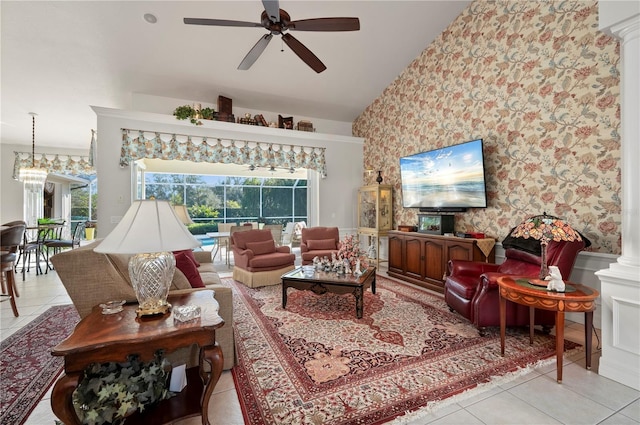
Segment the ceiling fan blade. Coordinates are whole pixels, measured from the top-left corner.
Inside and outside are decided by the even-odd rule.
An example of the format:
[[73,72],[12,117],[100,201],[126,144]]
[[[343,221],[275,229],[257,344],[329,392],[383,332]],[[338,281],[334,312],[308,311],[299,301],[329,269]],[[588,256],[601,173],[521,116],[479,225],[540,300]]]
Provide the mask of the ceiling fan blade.
[[359,18],[341,17],[336,17],[334,18],[321,18],[301,20],[290,22],[288,26],[290,30],[307,31],[356,31],[360,29]]
[[326,66],[306,47],[299,41],[289,33],[285,33],[282,37],[285,43],[292,49],[294,53],[316,72],[319,73],[323,72],[326,68]]
[[263,27],[262,23],[255,23],[242,21],[226,20],[217,19],[199,18],[183,18],[183,22],[186,24],[199,25],[220,26],[241,27]]
[[275,23],[280,21],[280,17],[279,0],[262,0],[263,5],[268,16],[271,21]]
[[240,64],[237,69],[242,70],[248,70],[263,52],[273,36],[269,33],[262,36],[259,40],[247,54],[244,58]]

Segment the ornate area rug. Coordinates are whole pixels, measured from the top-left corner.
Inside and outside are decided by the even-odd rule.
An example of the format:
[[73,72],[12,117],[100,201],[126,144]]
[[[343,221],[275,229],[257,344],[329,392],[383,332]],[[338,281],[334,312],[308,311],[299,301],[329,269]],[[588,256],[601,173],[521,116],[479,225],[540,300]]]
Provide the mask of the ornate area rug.
[[[446,399],[486,383],[513,379],[544,359],[555,361],[555,341],[552,336],[536,333],[534,344],[529,346],[528,329],[508,329],[505,357],[500,356],[499,329],[488,331],[486,337],[480,337],[475,327],[459,315],[450,312],[441,296],[432,295],[403,283],[378,276],[376,295],[366,290],[363,319],[357,319],[353,295],[316,294],[289,288],[286,311],[281,308],[281,285],[252,289],[234,281],[234,321],[238,364],[232,371],[246,424],[372,424],[383,423],[420,408],[428,409]],[[579,346],[565,341],[565,350]]]
[[73,305],[65,305],[52,307],[32,321],[19,331],[11,335],[0,344],[0,424],[22,424],[26,419],[61,372],[63,365],[63,358],[51,356],[50,350],[70,334],[80,319]]

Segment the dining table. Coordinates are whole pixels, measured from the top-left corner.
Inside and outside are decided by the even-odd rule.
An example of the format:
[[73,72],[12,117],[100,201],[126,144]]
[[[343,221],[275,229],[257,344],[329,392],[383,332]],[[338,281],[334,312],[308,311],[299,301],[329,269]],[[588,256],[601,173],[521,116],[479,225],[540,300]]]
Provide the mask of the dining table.
[[[220,243],[220,239],[226,238],[230,238],[230,231],[223,231],[221,232],[206,232],[206,236],[213,239],[212,254],[213,259],[220,251],[220,257],[222,260],[222,256]],[[227,254],[226,264],[229,265],[229,257]]]

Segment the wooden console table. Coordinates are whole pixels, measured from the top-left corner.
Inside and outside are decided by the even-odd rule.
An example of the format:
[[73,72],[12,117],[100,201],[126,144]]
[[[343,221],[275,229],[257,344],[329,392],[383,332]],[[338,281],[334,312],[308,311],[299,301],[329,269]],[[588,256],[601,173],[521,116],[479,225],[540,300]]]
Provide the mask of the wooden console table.
[[530,322],[529,327],[531,344],[533,340],[535,308],[555,311],[557,382],[562,383],[562,373],[564,346],[564,318],[565,312],[585,312],[585,340],[586,368],[591,369],[591,355],[593,312],[596,306],[594,301],[599,297],[599,292],[587,286],[566,281],[567,292],[547,291],[545,287],[535,287],[518,282],[529,278],[502,276],[497,279],[500,295],[500,321],[501,355],[504,356],[506,327],[506,300],[511,301],[529,307]]
[[[52,349],[52,355],[64,357],[64,372],[54,386],[51,398],[53,412],[65,425],[80,424],[72,403],[72,395],[82,378],[85,369],[90,363],[125,362],[128,355],[138,354],[141,361],[152,361],[158,349],[170,353],[180,348],[196,344],[200,347],[199,366],[187,369],[187,387],[175,396],[161,402],[142,413],[137,412],[125,422],[160,424],[170,423],[179,418],[201,415],[203,424],[209,424],[207,412],[209,401],[223,368],[223,353],[215,339],[215,330],[223,326],[224,322],[218,314],[218,304],[211,289],[185,294],[169,296],[169,300],[174,308],[181,305],[198,305],[201,309],[201,319],[184,322],[174,322],[173,313],[158,316],[137,318],[135,304],[124,306],[124,311],[110,315],[103,315],[100,306],[95,306],[91,313],[80,321],[70,336]],[[207,372],[204,367],[204,362],[209,363],[211,371]]]
[[395,277],[426,288],[440,292],[444,292],[444,282],[446,278],[448,260],[460,260],[479,261],[495,263],[495,240],[490,238],[482,239],[463,238],[452,236],[435,235],[417,232],[388,231],[389,245],[388,249],[389,261],[388,275]]

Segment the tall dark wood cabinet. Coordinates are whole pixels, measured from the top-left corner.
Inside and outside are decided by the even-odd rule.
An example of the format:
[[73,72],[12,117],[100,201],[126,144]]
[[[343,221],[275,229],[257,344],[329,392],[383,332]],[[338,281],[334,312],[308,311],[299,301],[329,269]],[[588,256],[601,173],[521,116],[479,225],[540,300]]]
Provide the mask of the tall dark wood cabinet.
[[459,259],[463,260],[495,262],[494,239],[474,239],[435,235],[412,232],[388,231],[389,248],[389,263],[388,274],[392,276],[426,288],[442,292],[444,291],[444,281],[446,277],[447,264],[450,259]]

